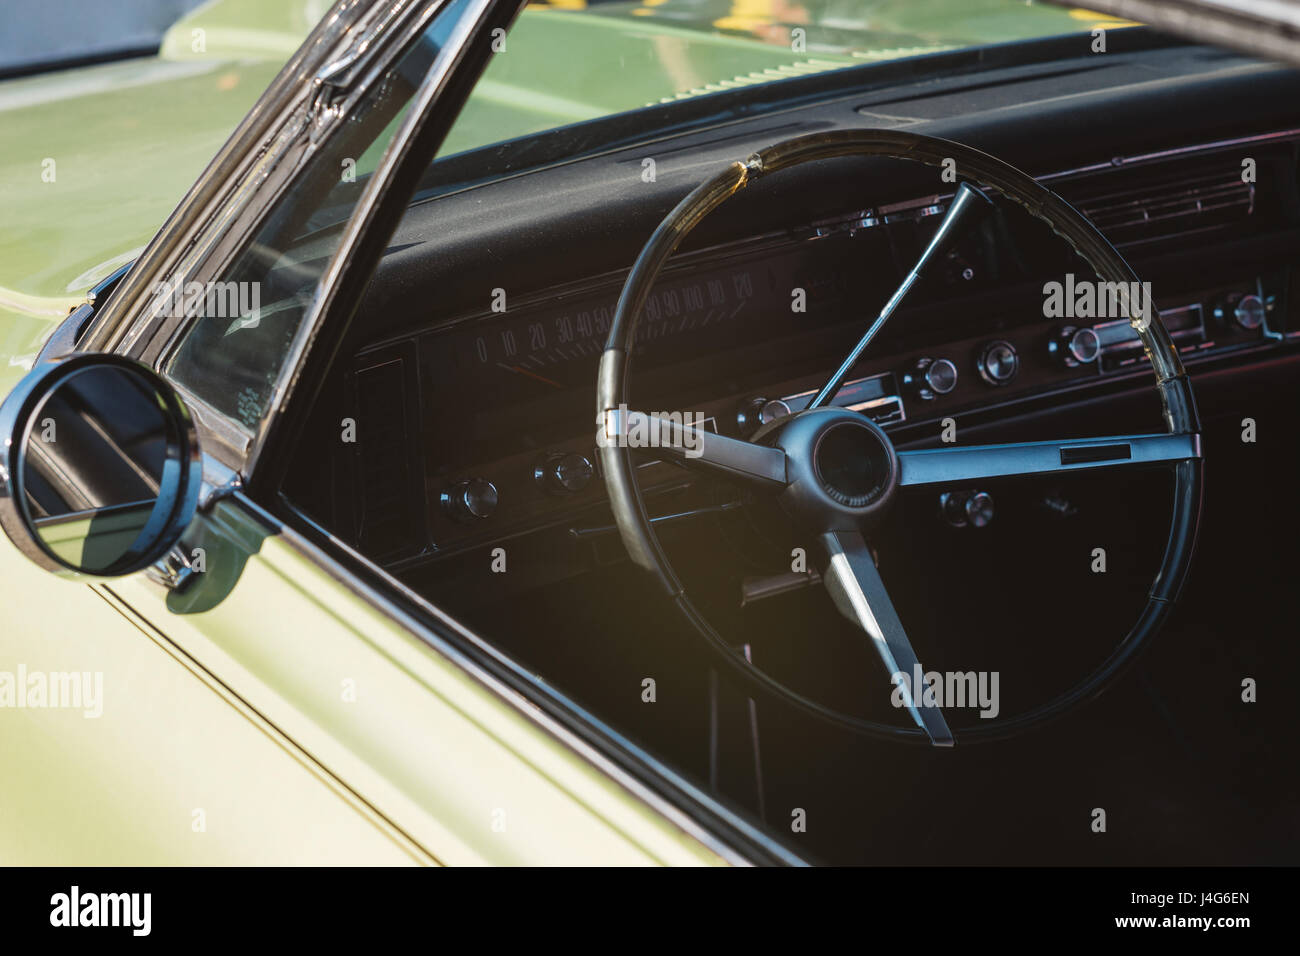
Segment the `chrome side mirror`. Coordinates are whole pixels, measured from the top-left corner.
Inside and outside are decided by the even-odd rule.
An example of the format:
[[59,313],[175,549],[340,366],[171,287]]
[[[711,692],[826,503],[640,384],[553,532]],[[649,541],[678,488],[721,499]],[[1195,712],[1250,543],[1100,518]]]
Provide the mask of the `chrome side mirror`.
[[174,390],[151,369],[131,359],[109,354],[83,353],[36,365],[0,406],[0,527],[20,550],[44,569],[70,576],[116,577],[133,573],[158,561],[177,543],[196,512],[201,482],[199,446],[190,413]]

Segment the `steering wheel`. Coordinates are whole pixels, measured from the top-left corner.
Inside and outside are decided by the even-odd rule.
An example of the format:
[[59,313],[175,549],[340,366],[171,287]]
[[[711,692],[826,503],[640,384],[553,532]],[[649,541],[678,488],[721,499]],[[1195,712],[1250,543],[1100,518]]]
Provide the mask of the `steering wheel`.
[[[898,451],[881,428],[863,414],[830,403],[851,367],[912,286],[991,202],[973,183],[1017,203],[1063,238],[1104,281],[1137,290],[1137,277],[1119,253],[1086,218],[1027,174],[988,154],[954,142],[903,131],[866,129],[822,132],[786,140],[739,160],[695,188],[669,212],[641,251],[624,284],[600,363],[597,384],[598,453],[613,514],[631,560],[650,574],[690,627],[744,685],[848,730],[893,741],[952,746],[954,739],[934,695],[894,680],[915,726],[895,726],[832,710],[786,686],[756,666],[717,632],[690,600],[665,555],[647,513],[632,459],[632,446],[653,435],[656,454],[709,470],[775,498],[794,521],[817,539],[824,584],[838,611],[862,630],[890,675],[912,675],[920,664],[875,566],[866,538],[902,486],[940,485],[992,478],[1146,466],[1170,467],[1174,476],[1173,515],[1163,557],[1142,612],[1128,634],[1090,675],[1061,695],[1022,714],[963,731],[963,743],[1003,739],[1058,716],[1105,690],[1163,623],[1177,599],[1194,550],[1203,496],[1203,463],[1199,421],[1190,384],[1174,345],[1152,304],[1120,300],[1153,368],[1168,433]],[[648,296],[667,259],[705,216],[755,180],[807,162],[852,156],[896,158],[956,169],[963,180],[935,237],[892,298],[808,408],[765,425],[748,442],[692,427],[681,415],[628,410],[625,394],[637,325]]]

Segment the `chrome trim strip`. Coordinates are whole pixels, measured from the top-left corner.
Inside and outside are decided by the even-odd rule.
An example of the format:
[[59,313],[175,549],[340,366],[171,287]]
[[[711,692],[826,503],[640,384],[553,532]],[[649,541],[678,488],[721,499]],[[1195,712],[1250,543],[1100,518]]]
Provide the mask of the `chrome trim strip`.
[[1115,169],[1136,164],[1146,163],[1179,156],[1188,155],[1241,145],[1279,140],[1300,138],[1300,127],[1287,130],[1234,138],[1146,153],[1115,157],[1109,161],[1046,174],[1034,177],[1041,182],[1079,175]]

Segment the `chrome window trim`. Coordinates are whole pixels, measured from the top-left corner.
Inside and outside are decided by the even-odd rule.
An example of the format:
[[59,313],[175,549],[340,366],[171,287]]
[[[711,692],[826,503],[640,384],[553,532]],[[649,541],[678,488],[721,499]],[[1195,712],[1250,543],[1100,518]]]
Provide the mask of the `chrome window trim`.
[[299,171],[345,125],[356,105],[385,77],[394,57],[422,32],[453,0],[339,0],[243,121],[157,235],[86,338],[85,349],[124,353],[157,367],[164,348],[189,325],[186,308],[180,316],[167,315],[171,303],[154,292],[161,283],[179,281],[203,283],[215,280],[247,247],[249,240],[296,178]]
[[122,342],[131,332],[148,325],[148,319],[141,314],[151,295],[155,277],[172,275],[176,259],[207,229],[214,211],[243,178],[255,159],[269,148],[288,111],[301,96],[303,84],[327,55],[326,48],[340,45],[348,32],[364,13],[367,0],[338,0],[268,87],[159,230],[85,337],[82,347],[87,350],[122,351]]
[[[393,176],[408,159],[413,139],[423,127],[429,114],[462,64],[466,47],[478,24],[493,7],[514,5],[516,11],[523,6],[523,0],[463,0],[470,6],[454,25],[446,43],[410,102],[402,121],[383,153],[344,229],[342,237],[317,285],[317,291],[300,323],[268,401],[266,413],[260,420],[243,469],[249,474],[255,469],[269,432],[274,428],[298,380],[303,359],[319,333],[324,317],[333,302],[342,278],[351,268],[363,236],[374,227],[381,201],[386,197]],[[433,0],[439,10],[452,0]]]

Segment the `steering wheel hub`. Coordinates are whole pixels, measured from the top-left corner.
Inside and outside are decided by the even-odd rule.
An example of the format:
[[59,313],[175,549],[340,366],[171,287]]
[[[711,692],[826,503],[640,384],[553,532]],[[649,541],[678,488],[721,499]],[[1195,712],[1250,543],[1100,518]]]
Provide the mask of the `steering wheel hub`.
[[865,520],[881,514],[893,498],[899,482],[900,463],[891,442],[882,429],[863,414],[845,408],[827,407],[804,412],[784,420],[772,443],[786,452],[789,484],[782,498],[788,509],[823,532],[861,527]]

